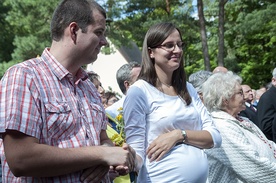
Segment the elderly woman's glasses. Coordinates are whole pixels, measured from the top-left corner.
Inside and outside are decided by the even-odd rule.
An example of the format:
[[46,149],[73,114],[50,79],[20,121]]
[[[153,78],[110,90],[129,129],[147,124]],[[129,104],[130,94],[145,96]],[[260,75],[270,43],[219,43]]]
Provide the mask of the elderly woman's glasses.
[[241,90],[237,92],[235,92],[235,94],[243,96],[244,95],[242,90]]
[[184,45],[184,43],[182,42],[177,42],[176,44],[172,42],[167,42],[169,43],[160,44],[162,45],[157,46],[157,48],[160,48],[170,52],[171,51],[175,50],[176,45],[177,45],[179,49],[183,49]]

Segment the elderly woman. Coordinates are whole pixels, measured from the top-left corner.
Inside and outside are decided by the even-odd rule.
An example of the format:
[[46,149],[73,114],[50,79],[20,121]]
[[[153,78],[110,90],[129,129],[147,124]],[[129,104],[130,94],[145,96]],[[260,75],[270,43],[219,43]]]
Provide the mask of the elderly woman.
[[245,103],[241,85],[242,79],[238,76],[230,71],[226,73],[217,73],[212,75],[203,85],[203,98],[205,105],[210,112],[217,127],[220,131],[222,138],[222,144],[220,148],[210,150],[206,150],[209,162],[209,182],[255,182],[276,182],[276,156],[275,143],[268,140],[259,128],[246,118],[240,117],[239,112],[245,109]]
[[212,72],[203,70],[200,70],[194,73],[189,76],[189,80],[188,80],[193,86],[196,90],[201,100],[203,100],[202,91],[202,86],[205,81],[212,75]]

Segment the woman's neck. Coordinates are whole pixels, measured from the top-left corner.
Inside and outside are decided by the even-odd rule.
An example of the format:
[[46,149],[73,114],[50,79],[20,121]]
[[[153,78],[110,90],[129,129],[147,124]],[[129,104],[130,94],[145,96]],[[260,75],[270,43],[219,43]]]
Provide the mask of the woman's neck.
[[168,82],[162,82],[158,77],[157,80],[159,83],[160,84],[165,86],[169,88],[173,86],[172,85],[171,82],[167,81]]
[[225,109],[221,109],[235,118],[239,117],[238,116],[238,113],[234,112],[234,111],[227,108],[223,108]]

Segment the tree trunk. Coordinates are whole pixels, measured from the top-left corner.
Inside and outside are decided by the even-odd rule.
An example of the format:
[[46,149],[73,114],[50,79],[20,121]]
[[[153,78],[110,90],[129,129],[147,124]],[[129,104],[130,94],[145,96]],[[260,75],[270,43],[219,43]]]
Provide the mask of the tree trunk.
[[210,71],[211,71],[209,55],[208,50],[207,37],[205,24],[205,20],[203,12],[203,4],[202,0],[197,0],[198,16],[199,17],[200,29],[202,44],[203,55],[204,61],[205,70]]
[[170,4],[169,0],[166,0],[166,11],[169,16],[170,14]]
[[219,32],[218,35],[219,33],[218,50],[218,65],[220,66],[224,66],[224,10],[225,4],[226,4],[228,0],[219,0],[219,15],[218,20],[219,18],[219,23],[218,28]]

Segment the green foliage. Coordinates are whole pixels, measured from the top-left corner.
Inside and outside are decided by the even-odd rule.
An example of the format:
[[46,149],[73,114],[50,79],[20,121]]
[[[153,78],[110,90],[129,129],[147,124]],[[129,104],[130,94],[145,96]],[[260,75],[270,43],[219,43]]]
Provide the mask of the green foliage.
[[276,65],[275,59],[276,57],[276,41],[275,43],[276,22],[275,18],[276,14],[275,10],[276,6],[276,3],[271,3],[271,1],[264,1],[260,4],[257,0],[251,1],[236,1],[232,4],[229,4],[229,12],[233,13],[228,15],[230,21],[227,25],[228,29],[226,32],[226,39],[229,40],[229,45],[233,51],[235,49],[235,56],[234,60],[238,65],[237,71],[243,79],[243,82],[249,84],[253,88],[258,88],[268,83],[271,79],[271,72]]
[[[125,17],[117,20],[115,19],[110,25],[110,31],[109,33],[111,41],[117,46],[120,46],[122,43],[127,45],[130,41],[134,41],[141,49],[144,37],[144,36],[150,26],[156,23],[166,21],[170,21],[176,24],[183,30],[188,30],[193,28],[198,30],[198,27],[192,22],[196,22],[190,16],[192,10],[185,8],[186,2],[178,1],[168,1],[172,4],[169,4],[170,9],[168,11],[167,7],[166,2],[162,0],[145,1],[141,0],[130,0],[124,2],[127,2],[122,10],[121,16]],[[183,31],[186,37],[190,37],[191,38],[198,34],[191,30],[192,31]],[[112,13],[108,16],[113,17]]]
[[[271,80],[271,71],[276,65],[275,59],[276,57],[276,18],[276,4],[275,0],[228,0],[225,9],[225,56],[224,63],[227,68],[241,75],[244,82],[257,89]],[[107,27],[107,32],[109,40],[117,47],[123,46],[130,46],[131,41],[135,42],[141,50],[145,33],[150,26],[158,22],[170,21],[176,24],[182,31],[185,44],[184,56],[185,60],[185,69],[188,76],[194,72],[204,69],[203,57],[198,19],[192,16],[195,12],[196,7],[192,5],[192,0],[181,0],[175,1],[153,0],[149,1],[141,0],[98,0],[98,2],[104,6],[107,11],[108,18]],[[1,38],[0,43],[0,73],[0,77],[9,66],[27,59],[41,54],[44,48],[50,46],[50,22],[52,14],[59,0],[35,1],[37,0],[1,0],[4,2],[0,4],[0,25],[2,28],[0,34]],[[206,20],[206,25],[211,68],[217,67],[218,39],[218,1],[212,0],[204,0],[204,13]],[[106,47],[102,51],[107,54],[112,53],[115,49],[112,47]]]
[[1,29],[0,34],[1,39],[0,40],[0,63],[2,62],[11,60],[11,54],[14,48],[13,44],[12,43],[14,37],[12,25],[11,27],[5,18],[7,15],[7,14],[11,9],[11,7],[3,4],[4,3],[0,3],[0,25]]
[[49,46],[49,43],[45,42],[39,42],[41,41],[38,37],[31,35],[30,35],[26,37],[18,37],[16,36],[14,40],[14,44],[17,45],[17,49],[15,49],[13,54],[12,55],[13,59],[15,60],[19,60],[23,61],[28,59],[31,58],[41,55],[43,49],[47,46]]
[[4,62],[0,63],[0,80],[2,78],[7,69],[13,65],[19,63],[16,61],[10,61],[8,62]]
[[14,1],[16,0],[5,0],[4,3],[7,6],[11,7],[10,11],[7,14],[6,19],[9,25],[13,27],[14,38],[13,43],[15,49],[13,50],[12,57],[13,60],[23,60],[34,57],[42,53],[45,46],[50,46],[50,22],[52,14],[58,2],[57,0],[38,1],[34,0]]

